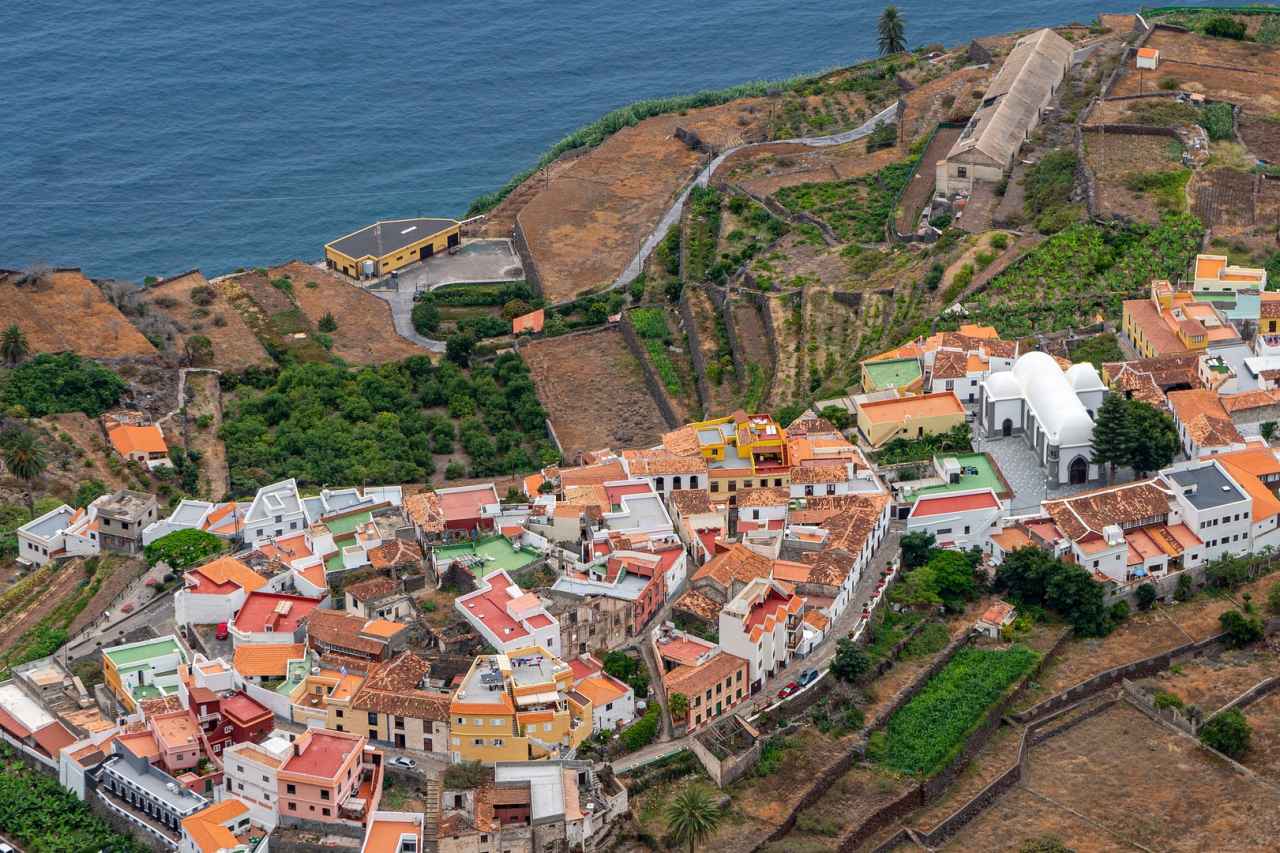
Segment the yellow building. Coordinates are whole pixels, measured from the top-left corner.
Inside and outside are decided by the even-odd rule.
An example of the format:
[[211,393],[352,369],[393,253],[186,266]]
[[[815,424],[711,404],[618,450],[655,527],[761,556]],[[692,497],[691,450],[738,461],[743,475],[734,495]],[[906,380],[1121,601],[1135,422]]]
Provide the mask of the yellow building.
[[102,649],[102,658],[104,682],[127,711],[132,713],[141,701],[178,695],[178,667],[189,662],[186,652],[174,634],[151,639]]
[[1167,280],[1153,280],[1149,299],[1124,300],[1122,308],[1122,329],[1139,354],[1145,358],[1201,352],[1214,345],[1229,345],[1239,341],[1239,333],[1210,302],[1197,302],[1192,292],[1175,290]]
[[857,404],[857,422],[859,428],[872,446],[878,447],[896,438],[912,440],[929,435],[941,434],[965,423],[965,408],[953,392],[945,391],[930,394],[888,399]]
[[450,219],[416,218],[410,219],[380,221],[339,238],[325,245],[326,267],[357,279],[379,278],[410,264],[460,245],[460,222]]
[[577,748],[592,732],[592,708],[591,701],[573,691],[573,673],[569,666],[542,647],[534,646],[503,654],[483,655],[476,658],[450,703],[449,752],[453,761],[478,761],[489,765],[499,761],[522,761],[557,757],[562,749]]
[[730,416],[693,423],[664,436],[663,442],[668,450],[683,456],[701,455],[708,465],[709,492],[714,493],[736,492],[740,489],[789,486],[790,482],[790,462],[785,430],[767,414],[747,414],[739,410]]

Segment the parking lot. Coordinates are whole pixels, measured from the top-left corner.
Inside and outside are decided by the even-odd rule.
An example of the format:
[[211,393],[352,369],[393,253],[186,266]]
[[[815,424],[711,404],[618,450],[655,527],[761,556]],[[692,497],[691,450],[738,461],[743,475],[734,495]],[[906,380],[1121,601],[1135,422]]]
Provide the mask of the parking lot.
[[[437,255],[397,271],[399,291],[412,293],[419,290],[432,290],[452,283],[478,283],[521,280],[525,277],[521,261],[509,239],[477,239],[465,241],[455,253]],[[390,279],[384,278],[372,287],[383,287],[390,285]]]

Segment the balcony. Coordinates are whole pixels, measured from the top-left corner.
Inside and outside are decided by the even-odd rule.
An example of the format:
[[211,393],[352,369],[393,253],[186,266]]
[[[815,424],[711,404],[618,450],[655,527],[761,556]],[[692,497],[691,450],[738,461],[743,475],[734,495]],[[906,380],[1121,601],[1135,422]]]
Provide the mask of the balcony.
[[104,786],[100,786],[96,789],[100,799],[112,810],[120,814],[127,819],[142,826],[146,830],[166,841],[171,846],[176,848],[181,841],[180,834],[164,823],[119,796]]

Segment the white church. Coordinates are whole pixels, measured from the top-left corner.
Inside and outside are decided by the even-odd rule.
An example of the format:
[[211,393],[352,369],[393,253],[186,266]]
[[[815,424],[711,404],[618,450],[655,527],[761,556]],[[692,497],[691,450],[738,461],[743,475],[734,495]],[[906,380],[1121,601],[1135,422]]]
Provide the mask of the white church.
[[1092,463],[1092,439],[1095,415],[1108,391],[1091,363],[1078,363],[1064,371],[1055,359],[1043,352],[1034,351],[1021,355],[1010,370],[990,374],[980,386],[979,427],[986,437],[1021,435],[1037,453],[1050,485],[1086,483],[1103,477],[1103,467]]

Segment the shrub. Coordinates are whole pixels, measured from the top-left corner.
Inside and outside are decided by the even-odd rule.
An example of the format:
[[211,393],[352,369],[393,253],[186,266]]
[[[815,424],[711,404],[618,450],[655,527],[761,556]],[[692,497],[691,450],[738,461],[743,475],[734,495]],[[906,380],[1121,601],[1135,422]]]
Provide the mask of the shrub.
[[446,480],[454,480],[464,477],[466,472],[465,467],[461,462],[454,460],[449,463],[446,467],[445,476]]
[[994,250],[1003,251],[1008,247],[1009,243],[1008,235],[1001,233],[995,233],[990,240],[990,245]]
[[842,638],[838,640],[836,654],[830,666],[832,674],[840,680],[850,684],[856,684],[861,682],[871,670],[872,663],[870,657],[864,649],[849,639]]
[[1173,91],[1179,89],[1181,85],[1181,81],[1174,77],[1169,75],[1161,77],[1157,85],[1159,89],[1167,91]]
[[1227,636],[1227,644],[1234,648],[1239,648],[1261,639],[1263,635],[1263,623],[1259,617],[1252,615],[1246,615],[1235,609],[1223,612],[1219,618],[1220,625]]
[[0,394],[0,402],[6,410],[20,405],[30,417],[41,417],[51,414],[79,411],[95,419],[115,404],[127,387],[125,381],[110,370],[70,352],[55,354],[40,354],[12,370]]
[[486,784],[492,779],[492,771],[478,761],[467,761],[450,765],[445,769],[443,779],[443,787],[452,790],[465,790],[474,789]]
[[1199,123],[1205,130],[1211,140],[1216,141],[1231,140],[1234,136],[1234,118],[1232,104],[1223,102],[1216,102],[1207,105],[1201,109]]
[[1269,611],[1274,614],[1280,614],[1280,581],[1272,584],[1268,591],[1267,602]]
[[74,500],[74,506],[82,508],[87,507],[89,503],[108,492],[106,486],[100,481],[95,478],[79,483]]
[[326,312],[318,322],[317,327],[320,332],[327,333],[331,333],[337,330],[338,326],[336,320],[331,312]]
[[1246,35],[1246,28],[1245,24],[1227,15],[1218,15],[1205,22],[1204,33],[1209,36],[1225,38],[1236,40],[1243,40]]
[[200,285],[192,289],[190,293],[190,298],[192,303],[198,306],[206,307],[210,305],[215,301],[216,295],[214,291],[210,286],[204,285]]
[[438,331],[440,323],[440,311],[433,299],[423,299],[414,305],[411,312],[411,321],[414,328],[417,333],[424,336],[430,336]]
[[1155,586],[1148,582],[1140,585],[1136,591],[1136,597],[1138,606],[1140,610],[1145,611],[1150,610],[1158,597],[1158,593]]
[[935,262],[930,268],[924,279],[924,284],[928,290],[933,291],[937,289],[944,275],[945,271],[944,266],[940,263]]
[[622,731],[620,736],[623,746],[629,751],[635,751],[652,742],[658,734],[660,718],[660,706],[655,702],[648,706],[643,717]]
[[1232,708],[1217,715],[1204,724],[1199,733],[1200,739],[1208,746],[1234,759],[1242,758],[1249,751],[1252,731],[1249,724],[1243,713],[1238,708]]
[[1024,182],[1025,193],[1024,208],[1029,217],[1035,218],[1054,208],[1068,204],[1074,187],[1077,159],[1073,150],[1064,148],[1049,152],[1027,170]]
[[1154,696],[1154,706],[1158,709],[1165,709],[1172,708],[1180,710],[1184,708],[1185,704],[1181,698],[1170,692],[1161,690],[1156,692]]
[[1184,602],[1190,599],[1193,593],[1192,586],[1192,580],[1187,574],[1183,573],[1179,577],[1176,583],[1174,595],[1175,601]]
[[173,570],[180,570],[197,564],[222,551],[225,544],[218,537],[205,531],[196,529],[187,529],[173,532],[154,541],[144,549],[144,555],[149,565],[154,565],[163,561]]

